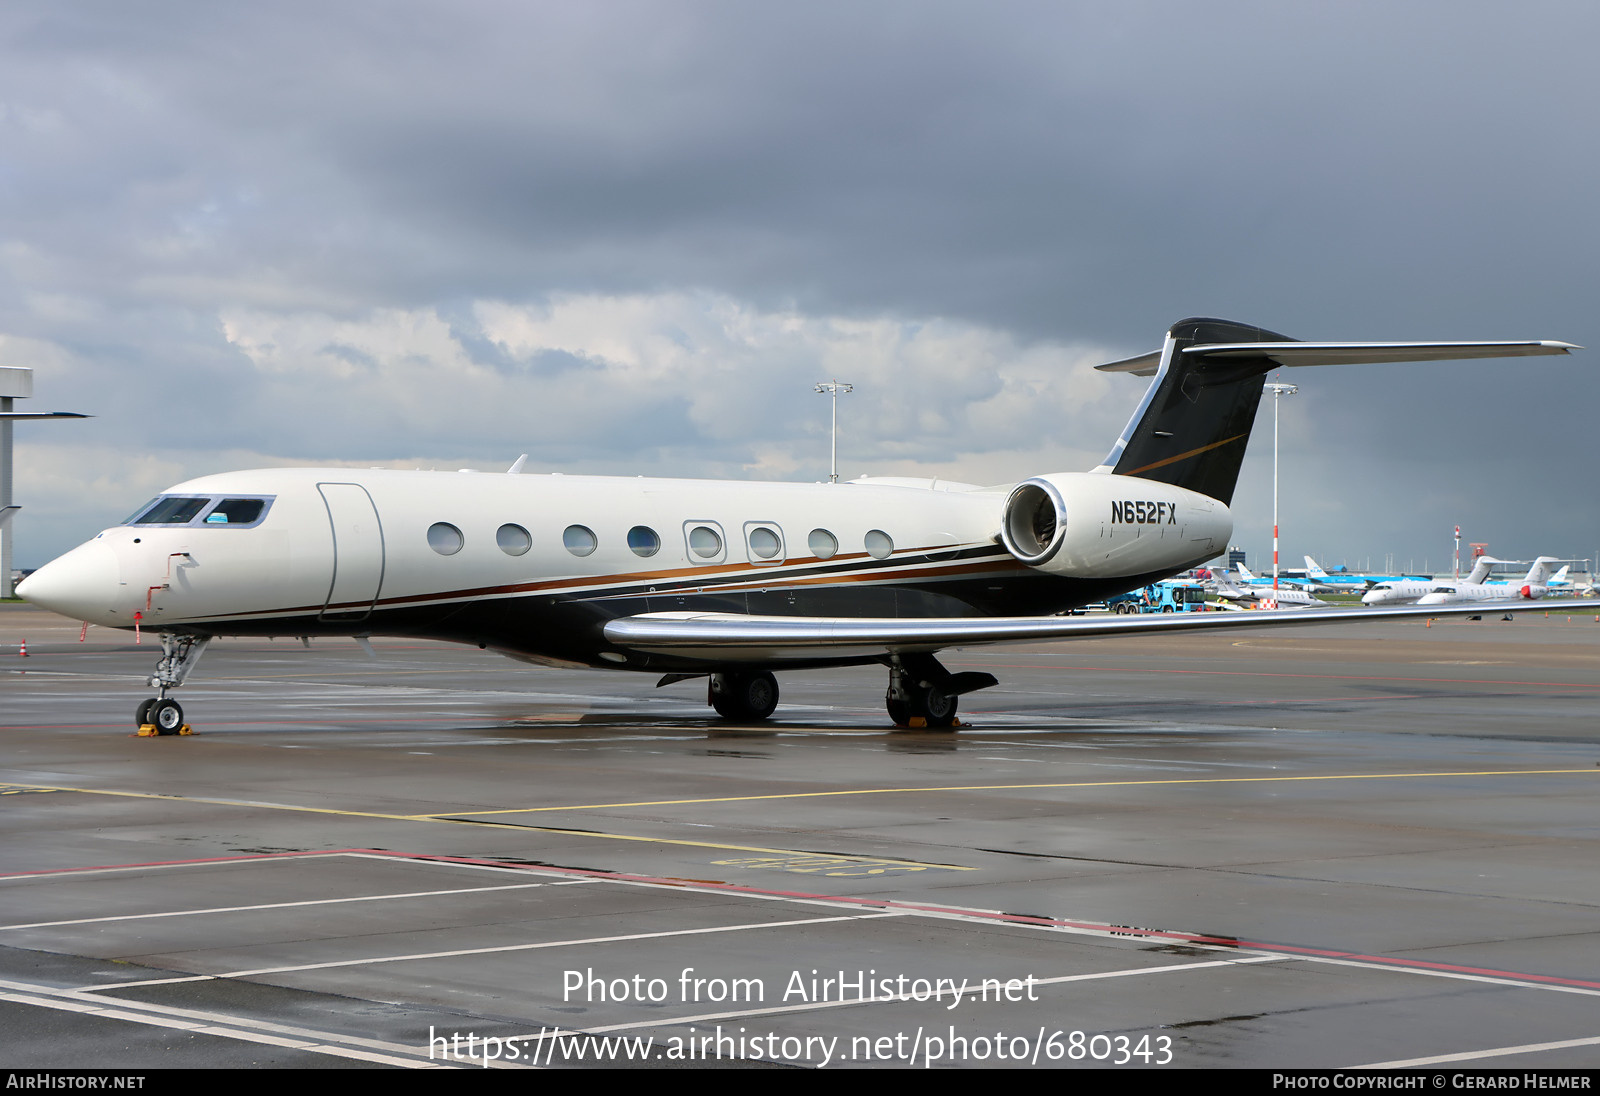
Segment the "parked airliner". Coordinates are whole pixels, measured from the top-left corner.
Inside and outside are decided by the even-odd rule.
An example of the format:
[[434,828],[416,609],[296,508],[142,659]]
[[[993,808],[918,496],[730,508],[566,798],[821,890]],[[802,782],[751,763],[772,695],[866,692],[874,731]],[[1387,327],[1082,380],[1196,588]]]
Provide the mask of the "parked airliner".
[[896,725],[947,727],[955,722],[958,696],[998,683],[989,673],[950,673],[934,656],[945,647],[1099,634],[1416,614],[1416,609],[1097,618],[1056,615],[1187,570],[1225,551],[1233,528],[1231,501],[1267,371],[1283,366],[1564,354],[1577,347],[1561,342],[1451,343],[1307,343],[1227,320],[1189,319],[1172,326],[1160,350],[1099,368],[1154,378],[1104,462],[1088,473],[1051,472],[1000,488],[924,480],[866,478],[849,483],[789,484],[522,474],[519,462],[506,474],[296,468],[225,473],[179,483],[115,526],[30,575],[18,592],[37,605],[98,625],[159,632],[164,649],[136,721],[163,734],[183,730],[183,713],[169,692],[184,682],[214,635],[409,636],[474,644],[531,662],[625,669],[662,675],[661,683],[707,676],[709,702],[725,719],[765,719],[779,700],[774,669],[879,664],[890,672],[885,707]]
[[1282,573],[1275,579],[1266,575],[1258,576],[1251,571],[1241,562],[1234,562],[1236,576],[1229,576],[1228,582],[1237,587],[1279,589],[1288,586],[1304,590],[1311,584],[1303,578]]
[[1331,574],[1323,570],[1311,556],[1304,556],[1307,577],[1315,586],[1333,590],[1343,589],[1352,592],[1368,589],[1378,582],[1420,580],[1424,580],[1431,576],[1419,575],[1379,575],[1367,573],[1353,573],[1346,570]]

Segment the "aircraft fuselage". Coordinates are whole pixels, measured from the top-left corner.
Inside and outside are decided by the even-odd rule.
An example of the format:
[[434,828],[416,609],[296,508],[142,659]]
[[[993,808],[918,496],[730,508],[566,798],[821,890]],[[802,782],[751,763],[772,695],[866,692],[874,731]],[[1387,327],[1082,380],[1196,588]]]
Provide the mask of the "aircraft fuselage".
[[277,469],[208,476],[176,485],[143,511],[34,573],[25,592],[32,601],[98,625],[197,635],[401,635],[478,644],[523,659],[654,671],[705,668],[694,660],[617,649],[601,633],[607,620],[646,613],[683,611],[807,617],[942,618],[1055,613],[1173,574],[1212,556],[1232,530],[1226,506],[1168,485],[1107,474],[1069,473],[1050,477],[1064,499],[1072,536],[1060,558],[1077,573],[1057,574],[1019,562],[995,537],[1011,489],[911,480],[810,484],[385,470]]

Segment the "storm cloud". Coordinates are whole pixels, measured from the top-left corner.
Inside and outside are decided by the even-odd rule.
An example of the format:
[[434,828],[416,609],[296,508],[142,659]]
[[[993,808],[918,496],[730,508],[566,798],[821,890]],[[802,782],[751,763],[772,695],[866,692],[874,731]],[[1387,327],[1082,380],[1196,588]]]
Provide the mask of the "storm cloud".
[[[1141,381],[1094,374],[1093,363],[1155,348],[1166,325],[1186,315],[1225,315],[1303,338],[1556,338],[1595,346],[1599,76],[1574,49],[1600,32],[1600,13],[1582,4],[807,4],[605,2],[601,4],[14,4],[0,13],[0,362],[36,367],[36,408],[93,412],[88,422],[18,426],[18,563],[36,566],[185,475],[283,462],[503,467],[523,451],[537,469],[675,475],[826,476],[827,403],[810,385],[834,376],[857,385],[841,405],[843,473],[942,475],[988,483],[1095,464],[1138,399]],[[1453,524],[1500,555],[1595,553],[1593,354],[1567,359],[1292,371],[1301,392],[1283,403],[1283,524],[1287,555],[1442,567]],[[1259,556],[1270,533],[1270,417],[1262,415],[1236,501],[1237,541]]]

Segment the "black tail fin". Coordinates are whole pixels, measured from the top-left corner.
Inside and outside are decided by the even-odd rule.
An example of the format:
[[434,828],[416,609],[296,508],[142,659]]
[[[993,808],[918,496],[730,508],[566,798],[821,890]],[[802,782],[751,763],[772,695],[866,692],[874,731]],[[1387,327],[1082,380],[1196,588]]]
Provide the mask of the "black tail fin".
[[[1154,354],[1114,365],[1124,371],[1155,373],[1156,378],[1102,467],[1114,473],[1169,483],[1227,503],[1231,501],[1267,372],[1279,364],[1265,354],[1255,355],[1239,345],[1258,342],[1278,345],[1295,341],[1255,326],[1217,319],[1193,318],[1178,322],[1169,331],[1157,364]],[[1223,344],[1231,348],[1227,356],[1182,353],[1189,346]]]

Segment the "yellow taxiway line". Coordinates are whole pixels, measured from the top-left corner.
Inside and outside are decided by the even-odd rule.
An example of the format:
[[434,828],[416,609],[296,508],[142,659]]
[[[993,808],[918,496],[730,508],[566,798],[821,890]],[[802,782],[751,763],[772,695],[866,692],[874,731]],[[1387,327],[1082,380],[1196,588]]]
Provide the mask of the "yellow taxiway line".
[[[1480,771],[1464,772],[1422,772],[1301,776],[1240,777],[1043,783],[855,789],[758,795],[478,810],[452,813],[482,815],[592,810],[814,798],[899,794],[1117,787],[1367,780],[1418,778],[1507,776],[1571,774],[1600,775],[1600,767],[1581,769]],[[419,820],[443,817],[439,815],[412,815],[407,817]]]

